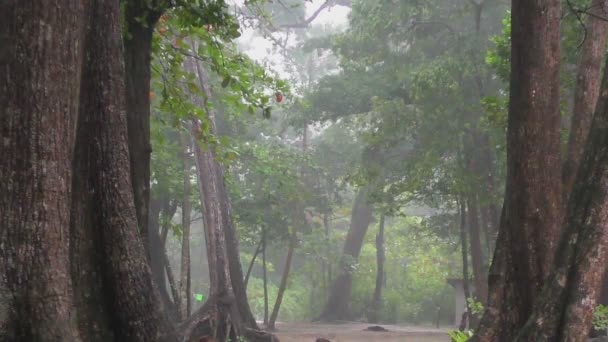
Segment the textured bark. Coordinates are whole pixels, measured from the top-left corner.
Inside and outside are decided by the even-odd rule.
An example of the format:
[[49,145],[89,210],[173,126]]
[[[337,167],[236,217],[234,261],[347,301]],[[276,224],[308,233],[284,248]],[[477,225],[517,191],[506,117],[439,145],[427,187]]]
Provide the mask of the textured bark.
[[605,69],[600,101],[591,125],[591,130],[585,148],[576,180],[568,204],[564,233],[561,238],[555,262],[544,289],[536,303],[534,313],[518,337],[518,341],[586,341],[591,324],[596,303],[601,291],[600,287],[608,259],[608,188],[608,70]]
[[[151,48],[153,31],[156,23],[164,9],[156,0],[149,1],[143,0],[123,1],[125,11],[124,15],[127,35],[124,44],[124,61],[126,69],[125,83],[127,120],[129,148],[131,176],[131,181],[133,189],[138,224],[143,237],[147,236],[150,189],[150,157],[152,150],[150,142],[150,82]],[[148,241],[144,240],[146,250]]]
[[567,154],[562,173],[564,206],[566,204],[573,185],[588,134],[599,95],[601,76],[601,68],[606,49],[606,44],[608,37],[608,22],[602,18],[606,18],[608,9],[604,0],[593,0],[589,11],[593,14],[588,16],[585,24],[586,36],[581,49],[581,55],[578,67],[573,108]]
[[180,281],[180,291],[183,302],[180,306],[180,319],[185,320],[189,315],[191,311],[191,281],[189,276],[190,272],[190,235],[191,213],[192,207],[190,197],[191,193],[190,170],[188,140],[183,134],[180,134],[180,140],[183,151],[182,160],[183,174],[183,191],[184,189],[182,204],[182,235]]
[[275,330],[275,323],[279,313],[287,283],[292,263],[293,256],[297,243],[297,237],[296,232],[292,232],[291,236],[287,255],[285,260],[285,264],[283,270],[279,286],[276,300],[271,314],[268,322],[267,329],[271,331]]
[[469,220],[469,234],[471,250],[471,260],[473,272],[475,288],[475,295],[476,299],[485,305],[487,301],[488,290],[487,287],[487,276],[484,267],[484,259],[481,244],[481,236],[478,213],[477,200],[474,195],[469,197],[468,204],[468,210],[467,212]]
[[385,224],[385,214],[383,213],[380,218],[379,229],[376,239],[376,257],[377,265],[375,287],[370,310],[368,317],[368,321],[371,323],[377,323],[379,319],[379,314],[382,307],[382,291],[385,281],[385,273],[384,269],[385,257],[384,236]]
[[[38,33],[26,39],[9,40],[7,53],[0,54],[8,63],[2,63],[17,79],[4,78],[12,83],[10,88],[34,100],[36,105],[23,114],[15,122],[11,115],[2,115],[2,132],[18,123],[23,123],[21,135],[37,131],[30,141],[19,140],[23,156],[16,161],[26,161],[30,152],[35,151],[37,158],[50,157],[49,151],[61,146],[45,164],[43,173],[34,167],[26,170],[37,172],[26,181],[35,189],[43,189],[35,198],[42,201],[51,194],[55,199],[41,208],[31,208],[32,219],[43,219],[47,226],[23,246],[34,242],[37,257],[44,261],[44,267],[38,271],[36,263],[28,265],[17,258],[9,248],[0,248],[15,261],[6,274],[10,278],[18,275],[22,281],[12,300],[18,310],[11,310],[8,340],[39,341],[68,341],[75,340],[92,341],[124,340],[133,341],[174,341],[174,330],[162,310],[152,279],[138,231],[129,173],[126,120],[124,110],[124,75],[119,2],[89,1],[84,11],[80,2],[64,1],[45,2],[46,6],[12,2],[2,2],[0,14],[9,14],[9,18],[2,18],[2,35],[9,30],[20,28],[19,32],[5,37],[17,37],[21,34]],[[30,69],[32,65],[40,65],[40,71],[20,74],[12,68],[14,60]],[[9,114],[15,109],[9,101],[12,92],[1,91],[0,99]],[[27,234],[34,225],[27,220],[19,219],[27,225],[20,233]],[[20,183],[11,181],[11,188],[27,193]],[[11,138],[9,134],[1,148],[11,148]],[[56,170],[69,170],[71,166],[77,173],[58,174]],[[65,219],[58,228],[50,226],[58,222],[55,216]],[[29,269],[25,275],[18,274],[23,265]],[[76,288],[70,298],[70,279]],[[22,279],[36,281],[36,285],[32,287]],[[44,214],[52,207],[55,217]],[[46,66],[56,64],[60,68],[52,70]],[[45,149],[36,151],[41,140]],[[40,109],[45,117],[34,117]],[[47,181],[48,176],[57,182],[51,185]],[[2,168],[3,180],[13,177],[5,174]],[[7,227],[20,227],[11,221]],[[15,236],[19,235],[3,234],[2,238]],[[79,321],[71,320],[72,312]],[[49,288],[56,292],[42,291]],[[45,252],[45,246],[53,247]],[[70,198],[70,184],[73,190]]]
[[350,306],[350,302],[352,287],[352,273],[349,262],[357,260],[359,256],[365,235],[371,222],[373,216],[372,208],[368,203],[368,194],[370,190],[367,186],[360,189],[356,197],[353,207],[351,219],[351,224],[344,243],[343,256],[340,273],[333,282],[329,298],[320,319],[328,321],[335,320],[347,320],[351,317]]
[[505,194],[504,213],[498,242],[505,245],[496,247],[495,257],[490,276],[490,292],[492,296],[474,340],[489,341],[511,341],[518,329],[524,325],[532,311],[533,301],[540,291],[551,264],[561,221],[562,195],[561,186],[559,87],[559,42],[560,2],[556,0],[514,0],[512,4],[511,75],[507,143],[507,184]]
[[71,162],[75,139],[74,135],[78,112],[79,86],[84,20],[83,1],[55,0],[36,2],[10,0],[0,2],[0,110],[0,151],[3,161],[0,165],[0,255],[3,262],[3,270],[10,301],[6,341],[79,341],[72,310],[72,294],[69,263],[69,233],[71,182],[72,177]]
[[173,327],[168,320],[159,299],[158,291],[153,284],[150,268],[147,263],[144,249],[137,227],[137,221],[130,178],[126,118],[125,114],[124,71],[122,60],[121,22],[118,2],[94,1],[90,13],[87,38],[85,42],[86,60],[83,71],[80,114],[84,130],[88,132],[88,153],[89,169],[92,173],[90,181],[94,205],[91,229],[96,230],[100,237],[97,247],[101,258],[97,261],[101,268],[103,292],[113,332],[117,340],[140,341],[175,341]]

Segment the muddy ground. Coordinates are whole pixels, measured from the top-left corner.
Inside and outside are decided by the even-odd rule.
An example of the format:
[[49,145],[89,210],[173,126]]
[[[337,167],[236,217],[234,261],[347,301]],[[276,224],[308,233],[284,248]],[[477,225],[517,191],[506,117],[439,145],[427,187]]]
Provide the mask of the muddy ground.
[[326,324],[300,323],[277,323],[277,329],[276,333],[281,342],[314,342],[318,337],[322,337],[334,342],[424,342],[450,342],[447,333],[450,329],[437,329],[429,327],[414,327],[387,325],[381,325],[389,331],[387,332],[379,332],[366,331],[364,330],[371,325],[365,323]]

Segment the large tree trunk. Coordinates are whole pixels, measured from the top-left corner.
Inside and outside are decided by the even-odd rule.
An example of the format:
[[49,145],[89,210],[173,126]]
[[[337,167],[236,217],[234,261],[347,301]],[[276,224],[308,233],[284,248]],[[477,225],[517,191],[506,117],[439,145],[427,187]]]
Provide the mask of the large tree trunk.
[[[12,37],[7,43],[9,53],[0,54],[14,79],[5,77],[12,85],[0,94],[0,102],[10,115],[1,115],[3,132],[11,132],[11,127],[20,128],[20,135],[6,139],[1,148],[11,153],[12,141],[18,142],[23,156],[14,161],[31,160],[36,167],[42,159],[44,170],[25,168],[30,174],[12,168],[20,164],[11,163],[1,169],[3,179],[11,179],[5,192],[11,198],[13,189],[28,195],[32,189],[37,191],[30,213],[37,214],[2,226],[20,228],[20,234],[2,234],[3,244],[2,253],[14,260],[7,271],[8,280],[20,277],[18,288],[13,288],[13,309],[8,323],[9,341],[103,341],[112,340],[145,341],[174,341],[174,330],[163,311],[148,266],[138,230],[129,174],[126,119],[124,115],[124,77],[119,2],[89,1],[84,12],[79,2],[65,1],[45,2],[46,6],[12,1],[3,3],[0,13],[10,16],[2,19],[2,37]],[[20,114],[14,105],[24,95],[34,100],[35,106],[28,108],[26,103],[18,105],[27,111]],[[14,253],[9,242],[17,237],[26,238],[19,250],[27,252]],[[41,66],[38,72],[21,73],[18,65]],[[0,205],[9,212],[0,216],[9,221],[12,202]],[[26,246],[31,243],[36,259],[23,258],[31,255]],[[38,201],[47,201],[50,194],[54,200],[37,209]],[[33,236],[28,236],[30,229],[44,227]],[[25,184],[15,175],[30,175]],[[76,287],[72,304],[70,279]],[[68,196],[70,183],[73,187],[73,203]],[[79,173],[58,173],[71,167]],[[30,140],[23,139],[31,132],[37,133]],[[49,207],[55,215],[46,215]],[[19,274],[25,265],[27,273]],[[36,116],[41,109],[45,116]],[[87,25],[83,36],[83,24]]]
[[600,287],[608,259],[608,204],[608,69],[605,69],[600,101],[594,118],[573,189],[569,199],[564,233],[561,238],[555,261],[545,287],[536,303],[534,313],[529,319],[527,324],[518,336],[518,341],[586,341],[591,324],[596,303],[601,291]]
[[286,289],[294,252],[297,244],[297,236],[295,230],[291,235],[288,251],[281,279],[279,286],[276,300],[270,318],[268,322],[267,329],[271,331],[275,330],[275,322],[278,317],[279,311],[281,306],[284,293]]
[[0,2],[0,117],[0,130],[2,137],[0,152],[3,160],[0,164],[0,248],[3,275],[10,295],[10,305],[6,341],[79,341],[74,319],[69,264],[69,233],[71,181],[72,177],[71,162],[75,139],[74,135],[78,112],[80,66],[82,59],[82,42],[85,12],[81,1],[55,0],[34,3],[10,0]]
[[490,299],[474,340],[489,341],[511,341],[516,332],[526,321],[532,310],[533,301],[540,291],[551,264],[561,221],[561,196],[560,127],[559,98],[559,41],[560,4],[558,0],[512,0],[512,34],[510,98],[507,141],[507,185],[505,193],[504,211],[499,233],[499,237],[490,277]]
[[474,195],[470,195],[468,202],[469,233],[471,252],[471,260],[472,264],[475,288],[475,295],[476,299],[485,305],[487,301],[488,292],[487,285],[487,281],[481,244],[481,235],[478,212],[477,200]]
[[182,240],[181,253],[180,286],[181,297],[184,302],[180,305],[180,319],[185,320],[189,315],[191,311],[191,298],[190,294],[191,290],[190,273],[190,237],[191,209],[192,209],[190,197],[191,193],[190,170],[188,140],[182,132],[180,139],[183,151],[182,160],[183,174],[183,191],[184,189],[182,204]]
[[101,258],[97,260],[102,276],[102,293],[115,339],[134,341],[174,341],[174,330],[160,304],[158,291],[154,285],[138,228],[130,177],[126,119],[125,114],[124,72],[122,58],[121,23],[119,5],[115,2],[94,1],[90,12],[88,34],[85,42],[86,60],[83,71],[79,125],[81,143],[88,147],[86,154],[81,156],[89,163],[91,194],[93,204],[91,226],[85,228],[95,230],[99,238],[95,253]]
[[334,320],[347,320],[351,317],[350,307],[350,303],[352,287],[352,274],[351,263],[356,262],[359,256],[365,235],[371,222],[373,215],[372,208],[368,202],[368,195],[370,190],[369,186],[360,189],[356,197],[353,207],[351,219],[351,224],[345,240],[340,273],[333,282],[329,298],[320,319],[329,321]]
[[385,272],[384,268],[385,258],[384,235],[385,227],[385,215],[383,212],[380,217],[379,230],[376,239],[376,257],[377,265],[375,287],[368,319],[370,323],[378,323],[380,311],[382,308],[382,291],[385,281]]
[[567,154],[562,173],[564,206],[566,204],[574,182],[590,127],[598,99],[601,79],[601,68],[606,49],[606,44],[608,37],[608,22],[603,19],[607,14],[604,0],[593,0],[590,7],[590,13],[585,24],[586,35],[581,50],[581,56],[578,67],[570,131]]

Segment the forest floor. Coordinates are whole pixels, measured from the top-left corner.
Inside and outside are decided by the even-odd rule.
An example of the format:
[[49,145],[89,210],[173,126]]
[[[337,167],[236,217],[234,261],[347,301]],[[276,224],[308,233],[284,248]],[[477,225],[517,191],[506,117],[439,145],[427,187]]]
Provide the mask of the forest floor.
[[388,330],[387,332],[379,332],[365,331],[365,329],[371,325],[367,323],[322,324],[311,323],[277,323],[277,329],[276,334],[279,338],[281,342],[313,342],[320,337],[325,338],[333,342],[432,342],[447,342],[450,340],[446,332],[452,329],[447,328],[443,329],[437,329],[430,327],[402,326],[388,325],[380,325]]

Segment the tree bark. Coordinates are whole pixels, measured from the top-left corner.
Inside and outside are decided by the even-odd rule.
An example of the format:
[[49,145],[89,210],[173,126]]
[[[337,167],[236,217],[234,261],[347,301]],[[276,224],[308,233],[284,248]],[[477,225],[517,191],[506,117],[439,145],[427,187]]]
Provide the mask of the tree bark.
[[101,240],[97,246],[99,252],[104,296],[115,338],[119,340],[140,341],[175,341],[174,328],[167,318],[159,299],[159,294],[154,285],[138,228],[130,176],[126,118],[125,114],[124,69],[122,56],[121,23],[119,4],[115,2],[94,1],[90,11],[88,33],[85,43],[86,59],[83,70],[80,113],[79,121],[85,126],[79,127],[89,135],[81,144],[87,144],[89,168],[92,173],[90,183],[93,190],[93,216],[91,229],[97,230]]
[[190,266],[190,235],[191,213],[192,208],[190,198],[191,193],[190,170],[188,140],[182,132],[180,139],[183,151],[182,159],[183,175],[183,188],[182,213],[182,235],[180,281],[180,286],[181,298],[184,301],[180,307],[180,316],[181,320],[185,320],[189,315],[191,311],[191,285],[189,276]]
[[[150,267],[155,284],[159,291],[163,306],[167,311],[171,320],[176,322],[178,319],[177,305],[174,301],[174,297],[170,292],[171,288],[167,287],[167,278],[170,274],[166,269],[167,261],[164,244],[162,240],[159,236],[159,230],[161,221],[160,217],[164,215],[163,210],[169,206],[167,199],[153,199],[150,201],[148,227],[147,231],[148,237],[148,254]],[[163,230],[168,229],[163,221]]]
[[460,323],[459,327],[460,331],[465,329],[468,321],[470,321],[471,317],[470,311],[468,305],[468,300],[471,296],[469,276],[468,265],[468,243],[466,225],[466,205],[464,199],[464,195],[460,199],[460,206],[459,210],[460,216],[460,233],[461,245],[462,263],[463,285],[465,300],[467,302],[466,311],[466,315]]
[[581,55],[578,67],[571,124],[566,158],[562,172],[564,206],[566,204],[574,182],[589,130],[599,95],[602,62],[605,54],[608,35],[608,22],[602,18],[607,16],[605,0],[593,0],[589,10],[591,14],[587,17],[585,25],[586,35],[581,50]]
[[246,276],[245,274],[244,284],[246,288],[248,283],[255,261],[260,253],[262,248],[263,240],[261,239],[258,245],[255,250],[252,258],[247,269]]
[[498,242],[506,245],[497,246],[489,280],[492,296],[473,341],[511,341],[516,331],[525,323],[532,311],[533,300],[540,291],[551,264],[561,221],[562,195],[561,187],[559,79],[560,38],[559,34],[560,4],[559,0],[512,0],[511,70],[510,97],[507,142],[507,180],[503,218],[500,228]]
[[[19,135],[8,135],[0,149],[12,154],[13,142],[19,142],[22,156],[12,163],[3,164],[1,175],[11,187],[2,191],[11,197],[13,190],[21,191],[32,207],[27,216],[2,224],[7,233],[25,223],[19,234],[2,234],[2,253],[13,260],[5,273],[9,280],[19,276],[18,288],[13,288],[13,308],[8,325],[8,340],[39,341],[98,341],[117,340],[140,341],[176,341],[173,328],[164,312],[154,285],[138,230],[130,177],[126,119],[124,113],[125,98],[119,2],[92,1],[83,3],[70,1],[47,1],[44,5],[13,1],[1,3],[1,37],[11,37],[0,54],[1,64],[14,78],[1,78],[10,82],[10,88],[1,83],[0,101],[9,115],[0,115],[2,132],[11,132],[10,128],[19,127]],[[4,214],[5,208],[10,213],[16,202],[1,204],[3,220],[18,217]],[[12,250],[9,241],[18,237],[26,237],[18,251]],[[34,100],[35,106],[13,105],[24,95]],[[21,72],[20,64],[30,69],[33,64],[41,69],[36,72]],[[35,259],[29,259],[28,244],[36,251]],[[27,184],[22,184],[19,175],[30,175]],[[32,201],[26,197],[33,191],[40,191]],[[27,235],[39,228],[45,228],[34,236]],[[36,201],[48,201],[47,196],[53,196],[53,203]],[[77,287],[71,294],[70,282]],[[26,109],[25,113],[18,112],[16,108]],[[25,166],[25,171],[13,168]],[[25,266],[28,273],[20,274]],[[33,131],[34,136],[24,140]],[[51,208],[54,215],[46,214]]]
[[569,198],[565,227],[551,272],[535,306],[534,312],[518,336],[518,341],[586,341],[591,324],[596,303],[601,291],[600,286],[605,273],[608,251],[605,247],[608,243],[608,167],[608,69],[605,68],[600,100],[592,124],[572,193]]
[[262,234],[263,236],[262,258],[263,276],[263,281],[264,303],[264,318],[263,322],[266,327],[268,325],[269,313],[269,305],[267,285],[267,278],[266,255],[266,251],[267,243],[266,234],[264,230]]
[[[222,215],[222,223],[225,229],[226,245],[228,253],[228,263],[231,276],[232,285],[237,302],[238,308],[245,325],[251,329],[257,329],[257,324],[251,311],[247,297],[240,257],[238,246],[238,241],[232,215],[232,208],[230,199],[224,181],[225,175],[224,166],[214,160],[216,173],[218,171],[218,179],[222,181],[219,185],[220,200]],[[204,93],[207,101],[213,97],[210,80],[206,71],[197,60],[191,59],[195,66],[200,86]],[[210,124],[212,134],[217,134],[215,121],[217,116],[214,110],[210,110],[209,115]]]
[[148,245],[147,237],[150,188],[150,157],[152,150],[150,140],[150,82],[151,76],[150,67],[151,63],[152,39],[154,28],[164,9],[157,1],[133,0],[131,1],[122,1],[124,7],[125,29],[127,33],[124,42],[125,85],[127,120],[131,178],[138,224],[144,238],[144,245],[147,251]]
[[[194,139],[193,143],[203,211],[203,220],[206,231],[207,250],[210,274],[210,294],[206,303],[184,323],[182,331],[185,339],[195,338],[203,333],[213,336],[220,336],[219,340],[244,336],[255,341],[271,341],[274,336],[259,331],[248,304],[238,250],[238,243],[232,216],[231,204],[225,187],[223,166],[217,162],[214,147],[210,145],[206,151],[202,151],[199,142],[201,129],[198,119],[193,119],[191,130]],[[207,101],[213,97],[208,76],[197,60],[191,59],[205,97],[204,105],[207,110],[211,133],[216,134],[215,118],[217,113],[207,105]],[[226,331],[217,331],[217,327],[220,327]]]
[[470,234],[469,234],[471,250],[471,260],[472,264],[475,288],[475,293],[476,299],[485,305],[487,301],[488,292],[487,285],[487,278],[484,266],[482,249],[481,244],[481,233],[479,223],[477,200],[473,194],[468,200],[468,210],[467,212],[469,220],[469,228]]
[[271,331],[275,330],[275,323],[278,316],[284,293],[286,289],[294,252],[297,244],[297,236],[295,230],[291,235],[288,251],[281,279],[279,286],[276,300],[270,318],[268,322],[267,329]]
[[382,308],[382,289],[384,285],[385,273],[384,269],[385,255],[384,239],[385,221],[385,215],[383,212],[380,217],[379,230],[376,239],[376,254],[377,268],[375,286],[369,317],[369,323],[378,323],[380,311]]
[[344,246],[340,273],[333,282],[329,298],[320,319],[328,321],[335,320],[345,320],[349,319],[351,315],[350,308],[350,300],[352,288],[352,274],[351,263],[357,260],[359,256],[365,235],[371,222],[373,214],[372,208],[368,203],[368,195],[370,190],[369,186],[360,189],[356,197],[353,207],[351,219],[351,224],[347,234]]
[[81,61],[85,11],[81,1],[51,0],[43,2],[5,1],[0,2],[0,126],[2,141],[0,151],[3,161],[0,166],[0,255],[3,261],[2,266],[10,301],[6,341],[79,341],[72,309],[73,305],[69,263],[69,241],[70,201],[72,173],[71,162],[75,139],[74,133],[78,114]]

